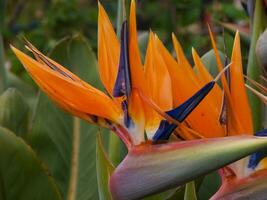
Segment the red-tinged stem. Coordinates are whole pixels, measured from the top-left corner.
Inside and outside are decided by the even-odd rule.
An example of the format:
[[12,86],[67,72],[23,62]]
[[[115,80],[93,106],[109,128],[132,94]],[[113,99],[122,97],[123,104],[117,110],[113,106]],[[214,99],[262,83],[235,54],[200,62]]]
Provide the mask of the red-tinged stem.
[[250,199],[265,200],[267,195],[267,170],[262,170],[257,172],[256,172],[249,176],[245,178],[239,179],[235,178],[226,180],[222,185],[219,190],[210,200],[229,199],[241,200],[244,199]]
[[130,137],[129,138],[129,134],[125,128],[124,128],[120,125],[110,125],[110,127],[109,128],[117,134],[119,138],[123,141],[126,146],[128,150],[132,148],[131,147],[133,146],[133,143]]

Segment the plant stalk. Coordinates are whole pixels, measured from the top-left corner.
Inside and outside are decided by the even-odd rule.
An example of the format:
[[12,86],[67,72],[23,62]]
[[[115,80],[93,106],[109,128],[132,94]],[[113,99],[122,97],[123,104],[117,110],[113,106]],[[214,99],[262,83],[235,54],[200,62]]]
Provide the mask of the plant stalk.
[[[250,46],[248,62],[247,69],[247,73],[248,77],[254,80],[259,82],[260,81],[260,77],[262,72],[257,60],[255,50],[256,52],[256,44],[258,39],[260,35],[263,31],[264,30],[263,23],[264,25],[263,20],[265,19],[264,14],[264,10],[263,1],[261,0],[255,0],[255,9],[253,19],[252,30],[252,34]],[[263,116],[262,109],[263,106],[261,102],[252,92],[248,92],[248,95],[250,103],[252,110],[253,117],[254,131],[258,131],[258,130],[262,129],[262,120]],[[246,83],[250,85],[253,87],[250,82]]]
[[79,162],[79,157],[80,139],[80,119],[76,117],[73,117],[73,122],[72,149],[71,164],[71,168],[70,175],[68,192],[67,196],[67,200],[75,200],[76,198],[77,189],[77,185]]

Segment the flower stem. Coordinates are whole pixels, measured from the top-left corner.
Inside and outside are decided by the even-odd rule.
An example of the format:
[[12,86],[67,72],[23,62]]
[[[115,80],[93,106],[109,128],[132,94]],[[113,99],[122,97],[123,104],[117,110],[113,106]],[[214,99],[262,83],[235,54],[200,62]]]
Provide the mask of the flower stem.
[[125,0],[117,0],[117,28],[116,26],[117,34],[118,38],[120,38],[120,32],[123,21],[123,15],[125,14],[122,14],[126,12],[124,11],[125,7]]
[[121,159],[120,148],[121,144],[120,140],[117,135],[112,132],[110,135],[109,140],[109,157],[111,161],[114,165],[115,166],[116,166],[120,163]]
[[196,192],[195,187],[195,183],[196,182],[192,181],[188,183],[187,182],[184,196],[184,200],[197,200]]
[[7,88],[7,84],[6,73],[4,65],[4,46],[2,32],[3,34],[4,24],[4,20],[6,4],[6,0],[0,0],[0,93],[1,93]]
[[[258,81],[260,80],[261,72],[261,70],[256,58],[255,49],[256,51],[256,44],[259,37],[262,32],[264,27],[263,28],[264,12],[263,1],[261,0],[256,0],[255,3],[255,9],[253,18],[251,43],[250,46],[248,62],[247,71],[247,75],[252,79]],[[252,92],[248,92],[249,99],[250,103],[252,109],[253,117],[254,130],[256,131],[261,129],[262,127],[262,117],[263,115],[262,110],[262,106],[263,106],[261,102]],[[251,85],[248,81],[247,84]]]
[[0,93],[2,93],[7,87],[6,71],[5,69],[4,62],[4,51],[3,38],[1,32],[0,33]]
[[80,122],[79,118],[75,117],[73,117],[73,126],[72,145],[72,149],[71,164],[71,168],[69,186],[67,196],[67,200],[74,200],[76,199],[76,195],[78,182],[78,175],[79,161],[79,157],[80,139]]

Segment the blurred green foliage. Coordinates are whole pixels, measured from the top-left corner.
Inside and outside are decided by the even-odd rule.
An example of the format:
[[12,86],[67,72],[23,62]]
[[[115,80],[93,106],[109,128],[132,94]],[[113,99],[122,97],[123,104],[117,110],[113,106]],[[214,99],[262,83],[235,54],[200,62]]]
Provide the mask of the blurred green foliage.
[[[98,82],[95,53],[97,52],[97,30],[98,6],[96,0],[45,0],[41,1],[29,0],[3,0],[0,9],[6,7],[6,12],[0,12],[0,27],[4,38],[5,65],[7,69],[8,87],[16,87],[19,91],[10,89],[0,97],[0,104],[4,107],[13,107],[15,110],[3,109],[0,113],[0,124],[26,139],[48,170],[53,176],[59,188],[52,188],[51,193],[58,190],[65,199],[68,184],[67,179],[72,176],[68,165],[71,161],[72,154],[71,152],[73,135],[72,130],[76,119],[62,112],[57,108],[42,94],[37,95],[37,88],[18,60],[10,50],[9,43],[20,49],[24,49],[24,43],[19,39],[25,36],[39,49],[76,73],[81,77],[95,86],[102,89],[102,85]],[[239,1],[197,0],[167,0],[163,1],[139,0],[137,4],[137,24],[139,32],[139,42],[142,59],[144,60],[149,29],[157,33],[172,52],[172,46],[171,33],[174,32],[180,41],[189,60],[191,59],[191,48],[194,47],[203,58],[204,63],[208,63],[208,67],[214,67],[213,51],[207,52],[211,47],[206,24],[210,24],[217,37],[218,45],[221,51],[229,56],[231,52],[233,37],[230,32],[223,32],[223,27],[217,22],[230,22],[247,25],[249,21]],[[102,165],[106,162],[103,155],[99,137],[95,145],[96,128],[78,121],[80,127],[79,134],[83,143],[79,156],[80,167],[78,171],[77,198],[94,199],[97,195],[95,165]],[[218,175],[214,173],[204,179],[202,187],[197,187],[197,195],[202,197],[204,193],[210,196],[216,191],[219,184]],[[101,0],[112,22],[116,28],[117,1]],[[80,186],[84,182],[90,180],[94,186],[89,196],[89,188]],[[178,191],[168,191],[175,194],[173,198],[183,195],[185,187],[181,187]],[[44,174],[45,180],[47,175],[37,162],[35,167]],[[95,159],[95,146],[97,146],[98,154],[97,163],[91,161]],[[244,48],[242,53],[247,59],[248,48]],[[29,159],[36,163],[35,158],[30,151]],[[0,137],[5,137],[4,130],[0,129]],[[210,179],[212,179],[214,188],[210,188]],[[26,126],[19,126],[24,119]],[[22,142],[16,141],[15,149]],[[67,152],[62,158],[61,152]],[[162,199],[156,196],[150,199]],[[91,160],[82,159],[89,156]],[[126,0],[128,6],[131,0]],[[86,147],[90,142],[91,148]],[[50,114],[54,118],[47,118]],[[99,170],[105,170],[104,166]],[[244,42],[244,46],[249,45]],[[81,168],[86,165],[86,169]],[[87,134],[89,131],[94,133]],[[218,72],[213,70],[214,74]],[[29,104],[29,108],[25,104]]]
[[[97,48],[97,1],[93,0],[48,0],[44,1],[24,0],[8,0],[3,35],[8,60],[12,63],[12,71],[27,80],[28,78],[23,69],[9,49],[10,42],[20,48],[24,44],[16,38],[24,35],[41,50],[47,54],[57,41],[65,37],[73,35],[77,33],[83,33],[90,41],[95,52]],[[194,46],[201,55],[210,47],[206,24],[209,23],[213,28],[214,32],[221,36],[222,27],[214,22],[222,21],[243,23],[247,23],[248,19],[239,1],[234,1],[226,0],[222,1],[208,0],[168,0],[164,1],[140,0],[137,3],[137,18],[138,30],[147,32],[150,28],[159,35],[169,49],[172,49],[171,40],[171,32],[175,33],[182,44],[189,59],[191,52],[191,47]],[[102,0],[101,2],[107,11],[115,27],[116,17],[117,1],[112,1]],[[227,47],[231,47],[232,39],[230,34],[225,34]],[[127,0],[128,6],[130,1]]]

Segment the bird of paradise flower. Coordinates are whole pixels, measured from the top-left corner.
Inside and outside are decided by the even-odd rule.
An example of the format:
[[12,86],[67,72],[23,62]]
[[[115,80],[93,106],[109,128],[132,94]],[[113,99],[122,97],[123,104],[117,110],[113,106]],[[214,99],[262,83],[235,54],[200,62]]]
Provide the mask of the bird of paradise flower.
[[[259,149],[253,146],[261,142],[254,137],[238,137],[208,140],[203,138],[221,137],[253,133],[253,126],[243,78],[239,34],[237,33],[235,38],[229,75],[228,80],[223,73],[225,69],[220,60],[213,36],[211,35],[212,42],[218,66],[221,72],[217,78],[213,79],[203,64],[199,56],[193,48],[192,54],[197,70],[196,74],[185,56],[180,44],[173,34],[173,41],[177,59],[173,58],[160,40],[154,33],[150,32],[149,41],[144,66],[142,64],[138,48],[136,24],[135,1],[132,1],[130,10],[129,29],[127,20],[122,24],[121,41],[118,40],[111,23],[103,7],[99,2],[98,37],[98,50],[99,72],[101,80],[106,90],[107,94],[93,87],[54,61],[44,55],[26,40],[26,47],[35,55],[35,60],[13,47],[12,49],[40,88],[55,102],[65,110],[91,123],[95,123],[113,130],[127,146],[129,153],[125,159],[111,176],[110,183],[111,192],[114,199],[135,199],[167,189],[184,183],[212,170],[217,169],[227,164],[243,157]],[[231,169],[236,176],[246,176],[244,164],[249,159],[245,159],[235,164],[230,165],[227,169]],[[236,157],[226,156],[223,161],[216,157],[229,153],[233,145],[244,145],[243,152],[236,148]],[[167,143],[172,134],[184,140],[198,139],[202,138],[201,142],[196,141]],[[199,151],[201,155],[207,155],[199,159],[187,161],[185,156],[195,151]],[[215,164],[208,167],[200,168],[209,159],[218,160]],[[216,82],[221,74],[223,89],[220,88]],[[173,173],[179,164],[181,170],[177,176]],[[185,169],[187,165],[191,166],[191,170]],[[261,148],[266,144],[262,141]],[[223,153],[222,148],[226,148]]]

